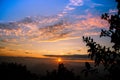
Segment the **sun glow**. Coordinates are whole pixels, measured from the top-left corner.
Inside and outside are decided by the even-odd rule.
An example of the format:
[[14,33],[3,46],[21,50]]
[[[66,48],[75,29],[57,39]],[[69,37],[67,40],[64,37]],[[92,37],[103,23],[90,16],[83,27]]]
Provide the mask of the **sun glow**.
[[62,62],[62,59],[60,58],[59,57],[57,61],[60,63]]

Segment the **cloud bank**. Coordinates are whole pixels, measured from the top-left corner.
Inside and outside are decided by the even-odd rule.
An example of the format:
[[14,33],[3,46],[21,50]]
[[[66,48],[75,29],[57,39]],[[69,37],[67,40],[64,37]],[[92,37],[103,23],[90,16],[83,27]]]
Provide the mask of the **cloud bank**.
[[[26,18],[19,21],[14,22],[0,23],[0,41],[5,42],[16,42],[22,40],[22,41],[26,40],[33,41],[44,42],[49,41],[47,42],[53,41],[57,41],[70,39],[81,38],[79,37],[85,34],[81,34],[78,32],[83,32],[87,30],[89,33],[89,30],[105,28],[107,26],[108,26],[107,22],[104,22],[106,21],[100,19],[100,17],[95,17],[91,15],[84,16],[80,15],[81,16],[76,16],[76,17],[77,20],[72,22],[72,23],[68,21],[60,20],[56,20],[57,17],[38,17],[40,18],[32,17],[26,17]],[[92,32],[91,36],[92,34],[96,32]],[[81,17],[83,18],[85,19],[81,19]],[[75,19],[75,16],[73,16],[74,17]],[[87,34],[86,32],[85,35]],[[75,5],[77,5],[76,3]]]

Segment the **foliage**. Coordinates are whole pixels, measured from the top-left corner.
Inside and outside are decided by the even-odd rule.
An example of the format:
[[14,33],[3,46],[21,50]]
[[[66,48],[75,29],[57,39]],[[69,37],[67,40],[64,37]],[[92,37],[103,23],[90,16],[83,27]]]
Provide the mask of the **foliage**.
[[68,70],[64,65],[63,63],[59,63],[58,68],[57,70],[53,70],[52,72],[47,71],[47,74],[40,79],[43,80],[80,80],[80,77],[79,76],[75,76],[75,75],[72,70]]
[[113,48],[117,51],[119,51],[120,49],[120,41],[119,43],[120,39],[120,1],[119,0],[115,0],[118,2],[118,6],[117,7],[118,11],[117,14],[113,15],[108,15],[108,13],[102,14],[101,18],[105,20],[107,20],[110,25],[109,30],[103,30],[102,28],[101,33],[100,37],[103,36],[107,36],[111,38],[111,42],[114,43]]
[[14,63],[10,63],[2,62],[4,63],[0,63],[0,80],[81,80],[80,77],[81,76],[75,76],[74,72],[72,70],[68,70],[64,65],[63,63],[59,63],[57,70],[52,70],[51,72],[49,71],[46,72],[46,75],[42,76],[31,73],[29,70],[27,70],[26,66],[22,65],[23,64]]
[[36,75],[27,70],[26,66],[20,65],[22,64],[12,63],[7,63],[3,62],[5,63],[0,63],[0,80],[37,80],[38,78]]
[[118,77],[119,79],[120,69],[120,0],[116,0],[117,4],[118,2],[117,9],[118,10],[117,14],[111,15],[107,14],[109,13],[102,14],[101,18],[105,20],[109,23],[110,27],[109,25],[109,30],[103,30],[102,28],[100,37],[109,37],[111,38],[111,42],[109,43],[114,43],[114,44],[111,48],[109,47],[107,48],[106,46],[102,46],[93,41],[93,38],[89,37],[83,37],[83,40],[89,48],[88,50],[89,56],[89,57],[95,61],[95,66],[99,66],[99,64],[102,64],[104,66],[105,70],[107,70],[109,73],[109,78],[113,80],[117,79]]
[[91,74],[96,73],[94,74],[98,73],[98,69],[96,68],[91,67],[91,65],[87,62],[85,62],[85,69],[84,69],[80,72],[85,74],[83,75],[86,77],[89,75],[87,74]]

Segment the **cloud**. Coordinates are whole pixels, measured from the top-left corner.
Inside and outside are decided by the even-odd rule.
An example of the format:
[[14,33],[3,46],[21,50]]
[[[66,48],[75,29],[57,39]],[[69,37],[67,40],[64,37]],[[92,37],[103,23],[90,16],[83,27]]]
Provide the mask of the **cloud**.
[[8,42],[8,40],[7,39],[4,39],[0,40],[2,42]]
[[95,36],[98,35],[96,36],[100,35],[100,32],[87,32],[83,35],[88,36]]
[[8,30],[19,29],[19,27],[18,27],[16,22],[10,22],[8,23],[0,23],[0,29],[4,29]]
[[31,50],[30,51],[26,51],[22,49],[18,49],[14,50],[10,48],[6,47],[2,47],[1,45],[0,50],[0,56],[13,56],[17,57],[15,56],[19,57],[17,56],[22,57],[32,57],[45,58],[45,57],[40,54],[38,54],[38,53]]
[[30,19],[32,18],[28,17],[20,21],[12,22],[12,24],[8,23],[10,22],[6,23],[0,23],[1,24],[0,31],[1,39],[0,37],[1,42],[17,42],[17,41],[19,42],[21,40],[30,40],[45,41],[50,40],[50,41],[54,40],[58,40],[58,39],[60,40],[71,36],[72,32],[66,23],[62,21],[58,21],[54,22],[50,20],[54,18],[49,19],[51,18],[46,18],[42,20]]
[[[75,35],[78,34],[79,34],[87,30],[91,30],[97,28],[97,29],[104,28],[108,26],[108,23],[100,18],[101,17],[95,16],[87,12],[85,13],[88,15],[71,15],[72,23],[67,23],[63,21],[59,21],[61,20],[60,18],[67,14],[69,14],[69,12],[74,10],[79,6],[83,6],[85,1],[83,0],[69,0],[69,3],[68,3],[60,14],[57,15],[59,16],[49,16],[45,17],[43,16],[39,16],[29,17],[31,16],[26,17],[23,19],[19,21],[3,23],[0,23],[0,41],[3,42],[17,42],[26,40],[33,41],[45,42],[46,41],[56,41],[72,39],[76,39],[80,37],[80,35]],[[93,7],[98,6],[102,6],[102,4],[94,3],[92,1],[88,0],[86,1],[88,2],[92,2],[90,3],[90,7],[92,3],[92,5]],[[112,9],[108,11],[111,12],[115,12],[117,11]],[[88,35],[87,33],[84,35]],[[92,35],[94,33],[93,31]]]
[[39,28],[39,36],[37,33],[36,37],[34,34],[34,36],[30,36],[31,39],[35,40],[39,40],[43,42],[46,41],[44,42],[49,41],[56,41],[60,40],[73,39],[71,38],[76,37],[74,36],[72,37],[72,30],[67,26],[70,26],[64,23],[58,23],[53,25],[52,25],[44,27],[45,28]]
[[81,37],[77,36],[72,36],[70,37],[67,36],[63,37],[57,37],[46,40],[42,40],[39,42],[56,42],[64,40],[68,40],[75,39],[79,39]]
[[78,49],[80,50],[76,50],[79,52],[81,52],[81,49]]
[[0,46],[0,51],[10,51],[8,52],[17,51],[4,46]]
[[60,18],[64,16],[69,13],[69,11],[75,10],[74,9],[78,6],[82,6],[83,4],[83,0],[69,0],[69,2],[61,13],[58,14],[59,19]]
[[110,9],[109,12],[111,15],[113,13],[117,13],[119,11],[116,9]]
[[66,12],[68,9],[68,11],[72,10],[76,9],[75,8],[68,6],[65,7]]
[[[49,42],[65,40],[74,39],[80,38],[81,34],[85,31],[92,30],[97,28],[98,29],[104,28],[108,26],[108,23],[103,20],[101,20],[101,18],[97,16],[93,16],[92,14],[87,14],[89,15],[81,15],[77,16],[73,15],[73,19],[75,18],[76,20],[71,23],[71,22],[63,20],[55,20],[57,19],[57,15],[56,17],[27,17],[19,21],[13,22],[4,23],[0,23],[0,41],[6,43],[11,43],[9,42],[16,43],[26,41],[30,41],[45,42]],[[86,32],[85,36],[87,34]]]
[[82,6],[83,4],[83,0],[68,0],[70,1],[69,5],[74,6]]
[[0,46],[0,50],[3,49],[7,48],[6,47]]
[[107,21],[103,20],[98,16],[94,16],[90,14],[89,14],[85,16],[83,15],[77,16],[73,16],[78,20],[76,21],[72,24],[71,25],[72,27],[71,28],[76,31],[85,31],[88,30],[86,31],[92,30],[97,28],[98,29],[104,28],[108,28],[109,25]]
[[57,58],[60,57],[64,59],[64,58],[67,59],[74,59],[72,60],[77,59],[83,59],[81,58],[86,59],[89,57],[86,55],[79,55],[74,54],[70,55],[43,55],[49,57],[53,57]]
[[92,8],[98,7],[99,6],[103,6],[103,4],[95,3],[93,3],[89,6]]
[[31,54],[33,53],[27,52],[24,53],[27,54]]

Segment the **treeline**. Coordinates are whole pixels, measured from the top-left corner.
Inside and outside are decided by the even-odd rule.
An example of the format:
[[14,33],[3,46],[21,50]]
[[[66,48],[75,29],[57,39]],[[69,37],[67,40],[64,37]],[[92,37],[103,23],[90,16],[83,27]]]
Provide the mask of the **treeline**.
[[[85,79],[83,79],[83,77],[79,74],[77,75],[75,74],[72,69],[70,70],[66,68],[63,63],[59,63],[57,69],[51,71],[46,70],[46,74],[44,76],[42,75],[41,77],[40,75],[31,72],[31,71],[29,71],[25,65],[19,64],[18,63],[7,63],[7,62],[0,63],[0,80],[87,80],[87,78],[85,78],[85,77],[87,77],[87,75],[85,75],[85,77],[84,77]],[[90,65],[86,65],[87,68],[83,70],[83,75],[85,71],[85,74],[91,71],[90,70],[93,72],[91,68]],[[88,77],[88,80],[92,80],[92,79],[89,79],[89,77]],[[99,79],[98,79],[99,80]]]
[[0,80],[38,80],[38,76],[37,75],[32,73],[28,70],[27,69],[25,65],[14,63],[9,63],[4,62],[0,63]]

